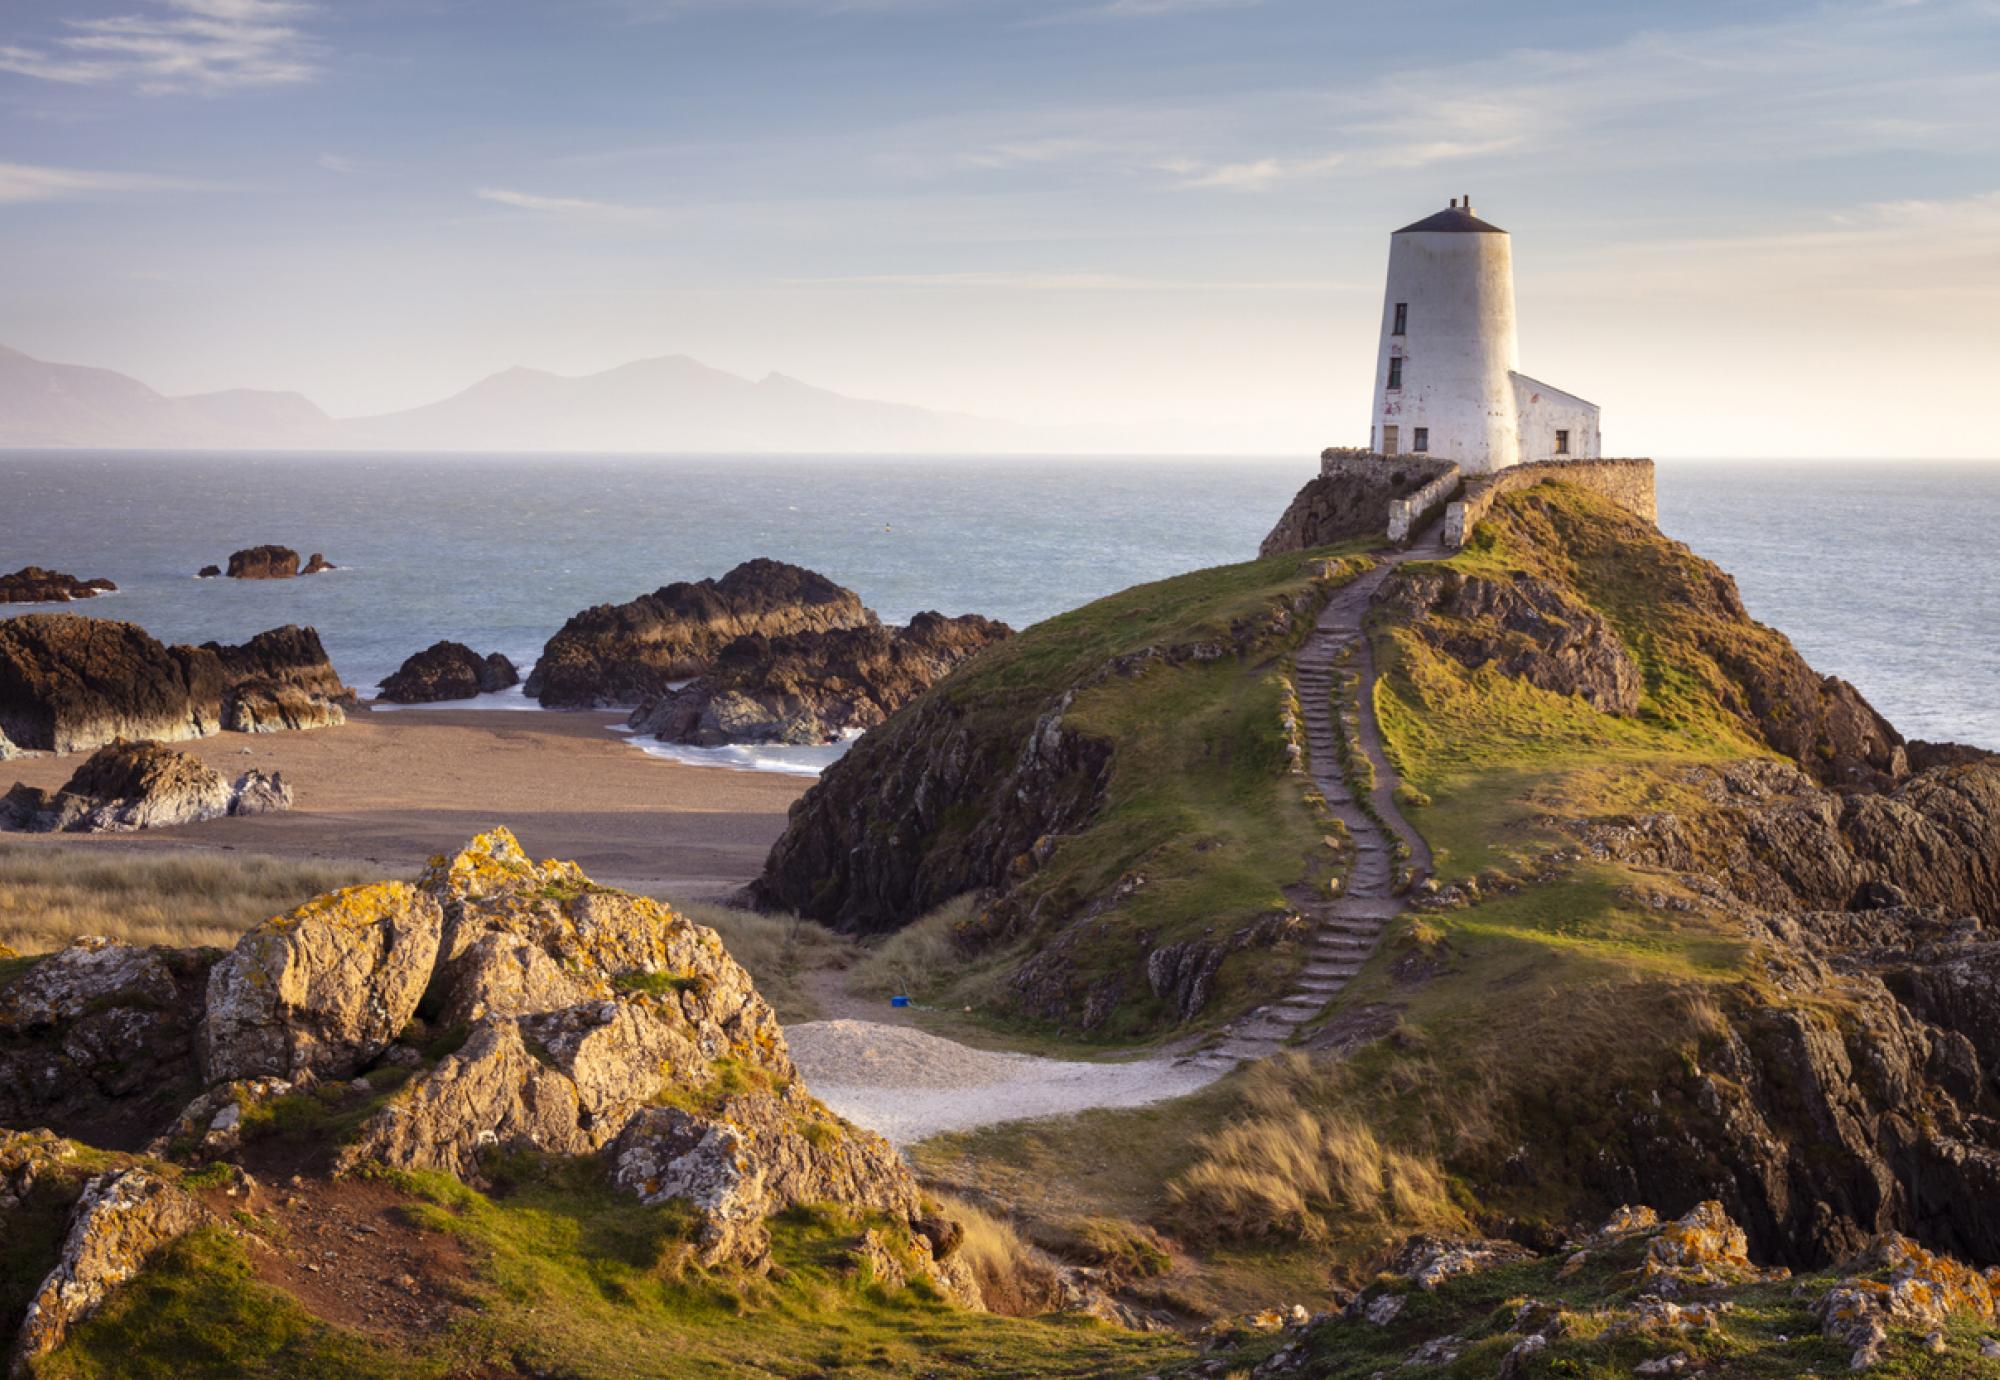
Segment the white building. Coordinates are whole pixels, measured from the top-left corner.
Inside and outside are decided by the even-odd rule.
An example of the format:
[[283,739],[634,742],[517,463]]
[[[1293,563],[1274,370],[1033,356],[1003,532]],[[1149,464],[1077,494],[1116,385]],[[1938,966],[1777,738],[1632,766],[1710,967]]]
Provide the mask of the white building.
[[1601,450],[1598,406],[1520,373],[1509,235],[1476,215],[1468,198],[1392,234],[1374,398],[1370,449],[1391,455],[1420,453],[1457,462],[1465,472],[1487,472],[1530,461],[1598,458]]

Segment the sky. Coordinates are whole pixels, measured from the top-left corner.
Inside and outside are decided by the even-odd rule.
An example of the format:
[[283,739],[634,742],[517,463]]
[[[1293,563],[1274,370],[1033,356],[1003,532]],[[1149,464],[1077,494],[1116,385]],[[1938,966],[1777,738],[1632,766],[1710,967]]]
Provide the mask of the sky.
[[115,368],[172,394],[235,387],[298,389],[340,417],[416,406],[515,364],[579,374],[673,353],[754,377],[776,371],[842,391],[1046,427],[1052,447],[1284,454],[1364,441],[1389,232],[1464,194],[1513,237],[1524,371],[1602,404],[1606,453],[1665,456],[1996,457],[2000,443],[2000,0],[1876,0],[1807,4],[1567,0],[656,0],[8,0],[0,9],[0,342],[45,359]]

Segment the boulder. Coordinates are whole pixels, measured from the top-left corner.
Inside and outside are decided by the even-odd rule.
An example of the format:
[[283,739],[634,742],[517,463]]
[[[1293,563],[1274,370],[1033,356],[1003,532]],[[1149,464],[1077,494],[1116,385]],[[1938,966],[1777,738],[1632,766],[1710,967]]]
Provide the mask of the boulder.
[[306,575],[316,574],[339,569],[339,567],[326,560],[322,553],[314,552],[310,556],[308,561],[299,574]]
[[630,718],[632,728],[665,741],[710,746],[734,742],[829,743],[873,727],[985,647],[1012,634],[1007,625],[975,615],[952,618],[925,611],[905,627],[890,629],[878,625],[801,633],[775,638],[754,635],[734,640],[719,652],[712,670],[685,687],[645,702]]
[[576,708],[637,704],[670,691],[673,683],[702,675],[721,649],[743,635],[782,636],[802,632],[869,626],[877,621],[853,592],[801,567],[761,558],[741,564],[719,579],[674,583],[622,605],[601,605],[574,615],[546,645],[527,682],[527,692],[546,706]]
[[30,614],[0,622],[0,732],[20,748],[68,752],[92,749],[119,738],[172,741],[209,735],[230,723],[251,731],[342,722],[341,703],[352,696],[334,671],[314,629],[290,626],[261,633],[241,645],[164,646],[136,625],[69,614]]
[[202,1017],[203,989],[212,953],[127,945],[99,937],[84,937],[41,959],[0,988],[0,1124],[49,1126],[111,1148],[137,1148],[190,1094],[196,1085],[195,1044]]
[[99,593],[116,591],[117,587],[111,580],[100,578],[80,580],[73,576],[31,565],[10,574],[0,574],[0,604],[21,603],[65,602],[96,597]]
[[54,794],[17,784],[0,802],[0,829],[33,832],[117,832],[194,823],[234,814],[252,814],[290,807],[291,794],[280,778],[251,770],[232,783],[195,757],[151,741],[118,741],[99,749]]
[[58,1347],[72,1329],[94,1315],[115,1287],[134,1277],[150,1255],[212,1219],[196,1200],[146,1170],[133,1168],[94,1177],[83,1190],[57,1263],[37,1290],[20,1327],[10,1365],[10,1375],[28,1375],[35,1360]]
[[220,726],[221,667],[208,667],[196,649],[166,647],[133,624],[53,612],[0,620],[0,731],[21,748],[70,752],[94,748],[117,737],[177,740],[212,734]]
[[197,574],[197,578],[202,579],[214,578],[222,575],[222,571],[219,566],[211,564],[201,567]]
[[498,652],[482,657],[464,644],[453,641],[440,641],[408,658],[398,670],[381,682],[379,698],[394,703],[422,703],[463,699],[513,687],[519,683],[519,674],[512,662]]
[[276,545],[262,545],[235,551],[229,557],[225,574],[231,579],[274,579],[295,577],[299,572],[299,554],[293,549]]
[[441,917],[436,900],[406,883],[381,883],[344,889],[318,898],[247,933],[209,975],[204,1063],[210,1082],[259,1077],[350,1078],[382,1054],[415,1014],[439,952]]

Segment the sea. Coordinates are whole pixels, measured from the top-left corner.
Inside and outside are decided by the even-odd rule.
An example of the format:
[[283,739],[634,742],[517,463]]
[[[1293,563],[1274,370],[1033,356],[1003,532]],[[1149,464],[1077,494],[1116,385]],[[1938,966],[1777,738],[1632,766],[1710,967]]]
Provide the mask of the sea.
[[[526,674],[543,644],[572,613],[767,556],[808,566],[855,590],[888,622],[923,611],[980,612],[1022,627],[1136,583],[1248,558],[1295,491],[1316,472],[1317,458],[346,455],[0,452],[0,572],[32,564],[117,582],[119,591],[69,610],[137,622],[165,641],[235,641],[286,622],[316,626],[341,676],[367,693],[408,655],[442,638],[509,655]],[[1661,528],[1734,574],[1752,615],[1786,632],[1816,669],[1851,680],[1908,737],[2000,745],[2000,463],[1667,460],[1657,469]],[[339,571],[276,583],[194,578],[236,549],[266,542],[324,554]],[[841,748],[706,750],[643,745],[663,756],[740,769],[816,772]],[[543,713],[516,690],[453,707]]]

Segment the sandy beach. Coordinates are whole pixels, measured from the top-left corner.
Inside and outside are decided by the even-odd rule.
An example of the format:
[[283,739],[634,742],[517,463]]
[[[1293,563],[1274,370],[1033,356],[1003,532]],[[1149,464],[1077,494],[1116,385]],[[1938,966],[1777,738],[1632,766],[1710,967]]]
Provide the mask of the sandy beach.
[[[688,899],[718,898],[754,877],[793,800],[812,783],[807,777],[689,766],[645,755],[607,730],[625,716],[607,712],[544,713],[439,709],[375,713],[363,708],[338,728],[263,735],[224,734],[178,745],[230,776],[251,768],[281,772],[296,794],[289,813],[117,835],[8,836],[12,840],[92,847],[237,850],[283,857],[373,864],[399,876],[493,824],[507,824],[535,856],[573,859],[600,882]],[[84,759],[80,755],[29,758],[0,765],[0,781],[58,788]]]

